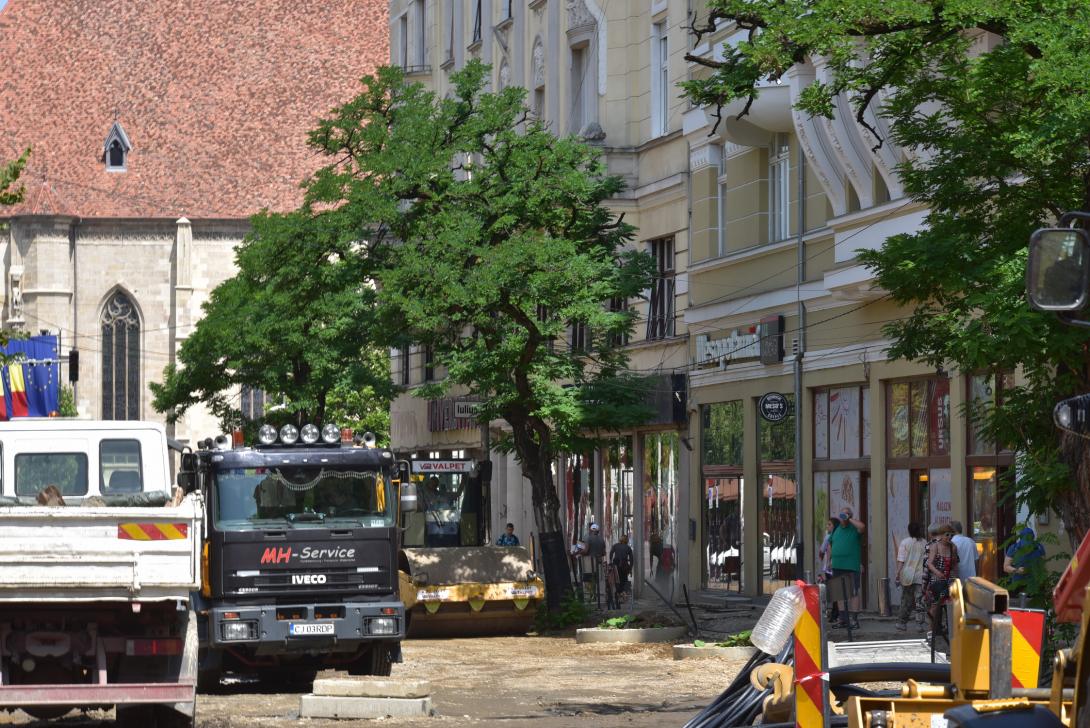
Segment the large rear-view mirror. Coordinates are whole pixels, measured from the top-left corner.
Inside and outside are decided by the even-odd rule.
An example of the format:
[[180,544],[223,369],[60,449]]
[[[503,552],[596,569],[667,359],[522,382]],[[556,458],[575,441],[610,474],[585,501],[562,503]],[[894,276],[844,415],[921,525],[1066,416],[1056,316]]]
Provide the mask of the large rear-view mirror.
[[1027,290],[1030,304],[1035,308],[1043,311],[1064,312],[1078,311],[1086,307],[1090,293],[1090,239],[1084,230],[1072,228],[1045,228],[1035,231],[1030,240],[1027,274]]

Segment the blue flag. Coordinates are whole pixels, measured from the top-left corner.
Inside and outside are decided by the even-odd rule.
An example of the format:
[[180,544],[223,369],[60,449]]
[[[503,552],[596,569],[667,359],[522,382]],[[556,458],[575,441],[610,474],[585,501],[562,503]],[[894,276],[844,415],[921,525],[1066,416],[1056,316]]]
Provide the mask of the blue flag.
[[[59,409],[59,394],[60,380],[57,336],[42,335],[27,338],[10,340],[0,351],[7,355],[22,354],[21,360],[3,368],[3,379],[4,411],[8,416],[20,416],[24,408],[21,402],[14,401],[14,397],[25,397],[27,415],[38,417],[56,416]],[[15,390],[25,389],[25,393],[12,390],[15,384]],[[18,371],[11,371],[18,366]]]

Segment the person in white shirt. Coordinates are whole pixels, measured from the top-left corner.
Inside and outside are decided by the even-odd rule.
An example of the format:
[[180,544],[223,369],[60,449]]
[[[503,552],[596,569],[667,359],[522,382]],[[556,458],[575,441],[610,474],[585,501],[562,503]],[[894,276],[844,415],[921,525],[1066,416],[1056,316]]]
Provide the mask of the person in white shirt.
[[952,543],[956,549],[958,554],[957,577],[963,581],[977,575],[976,566],[978,555],[976,543],[973,539],[963,534],[963,526],[961,521],[951,521],[950,525],[954,528],[955,534],[952,539]]
[[[917,593],[922,582],[926,542],[923,538],[923,528],[918,522],[910,522],[907,528],[909,535],[900,542],[897,555],[897,568],[896,572],[897,582],[903,589],[896,627],[897,631],[906,631],[908,622],[915,609]],[[922,630],[923,618],[922,611],[916,618]]]

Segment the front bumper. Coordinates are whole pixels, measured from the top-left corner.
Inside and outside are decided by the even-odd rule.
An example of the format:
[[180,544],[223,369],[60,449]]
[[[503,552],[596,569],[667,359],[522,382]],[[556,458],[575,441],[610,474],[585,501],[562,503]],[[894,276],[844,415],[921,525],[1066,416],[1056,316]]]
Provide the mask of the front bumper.
[[218,606],[209,610],[208,638],[212,646],[223,648],[245,647],[257,654],[305,653],[318,651],[331,652],[353,652],[366,643],[401,641],[405,635],[405,608],[399,601],[351,602],[329,605],[300,604],[293,605]]

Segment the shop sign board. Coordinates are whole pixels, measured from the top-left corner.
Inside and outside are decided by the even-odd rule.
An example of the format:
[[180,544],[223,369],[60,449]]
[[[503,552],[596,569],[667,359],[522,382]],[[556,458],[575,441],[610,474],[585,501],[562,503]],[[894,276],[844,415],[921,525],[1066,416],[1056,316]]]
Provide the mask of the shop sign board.
[[475,419],[480,409],[480,402],[476,401],[462,400],[456,400],[454,404],[454,417],[460,419]]
[[783,361],[784,355],[783,340],[784,316],[774,315],[762,319],[759,325],[751,327],[747,330],[734,329],[727,337],[713,339],[706,335],[697,335],[696,340],[696,361],[698,365],[718,364],[720,369],[725,369],[730,362],[757,359],[763,364],[773,364]]
[[758,409],[759,413],[763,419],[769,422],[776,423],[781,422],[789,416],[790,412],[790,403],[786,396],[777,392],[770,392],[763,395],[758,402]]
[[473,473],[475,465],[474,461],[466,460],[412,460],[411,465],[412,473]]

